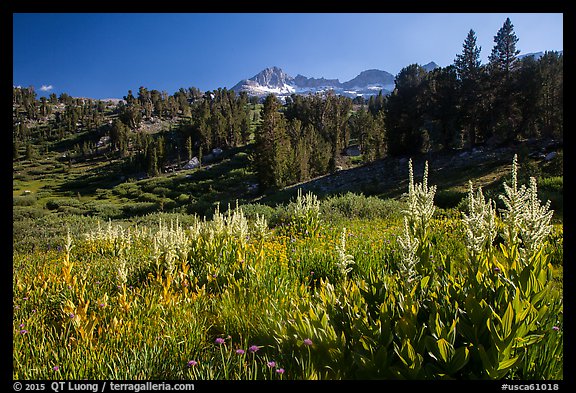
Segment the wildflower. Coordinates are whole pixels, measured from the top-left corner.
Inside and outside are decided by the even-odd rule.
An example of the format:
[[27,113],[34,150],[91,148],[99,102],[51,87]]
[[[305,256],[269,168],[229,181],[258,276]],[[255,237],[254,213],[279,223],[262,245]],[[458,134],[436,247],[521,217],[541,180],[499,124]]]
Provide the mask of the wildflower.
[[222,338],[217,338],[215,341],[215,343],[220,345],[223,344],[224,344],[225,340]]
[[257,352],[260,348],[258,346],[254,345],[250,346],[248,350],[249,350],[249,352],[253,353]]
[[350,265],[354,264],[353,256],[346,254],[346,228],[343,229],[341,236],[341,242],[336,247],[338,254],[338,258],[337,265],[343,275],[347,275],[352,269]]
[[470,254],[474,259],[481,254],[483,250],[491,245],[497,233],[495,219],[495,205],[492,200],[486,201],[482,192],[482,188],[479,187],[475,197],[473,190],[472,183],[470,180],[469,185],[468,200],[468,206],[469,214],[462,213],[463,217],[462,219],[466,229],[466,245]]
[[104,306],[105,308],[105,304],[101,303],[100,302],[99,307],[103,308]]
[[280,368],[276,370],[276,373],[281,374],[281,375],[284,374],[285,370],[282,368]]
[[303,341],[304,345],[309,346],[311,346],[313,343],[311,339],[308,338]]
[[27,300],[30,298],[26,297],[23,297],[23,300]]
[[234,352],[237,352],[235,353],[241,355],[245,354],[245,351],[242,349],[238,349]]
[[189,360],[191,361],[188,361],[187,366],[189,368],[197,365],[198,364],[197,361],[193,360]]
[[70,312],[69,316],[72,320],[75,316],[75,314],[71,313]]
[[20,334],[27,334],[28,332],[28,330],[22,329],[20,330]]
[[32,313],[36,313],[36,309],[32,309],[31,311]]
[[410,158],[409,165],[409,181],[408,204],[408,208],[405,213],[410,229],[410,235],[415,237],[421,242],[425,238],[428,231],[431,219],[435,210],[434,203],[434,197],[436,190],[436,186],[428,187],[428,162],[425,163],[423,178],[422,183],[414,183],[412,161]]
[[24,328],[25,325],[22,323],[19,325],[19,328],[22,328],[20,329]]
[[553,325],[552,330],[557,331],[561,330],[560,329],[558,326],[554,326]]
[[54,366],[53,369],[53,371],[59,371],[59,366]]
[[267,361],[267,366],[271,368],[275,367],[276,365],[277,364],[273,361],[269,361],[268,363]]

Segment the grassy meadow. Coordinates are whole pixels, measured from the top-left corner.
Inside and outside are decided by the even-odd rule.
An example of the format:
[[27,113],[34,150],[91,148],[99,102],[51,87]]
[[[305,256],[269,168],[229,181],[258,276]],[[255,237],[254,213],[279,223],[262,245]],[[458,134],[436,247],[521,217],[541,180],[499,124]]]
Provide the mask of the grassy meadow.
[[[513,379],[563,380],[563,225],[538,198],[538,191],[530,184],[516,184],[515,161],[512,174],[491,204],[478,189],[470,189],[457,207],[444,209],[434,207],[435,187],[427,185],[426,172],[420,184],[412,180],[404,198],[385,200],[351,193],[319,200],[313,193],[299,194],[283,204],[268,206],[256,203],[235,205],[231,199],[219,198],[219,183],[207,184],[212,193],[201,209],[209,218],[185,208],[130,216],[119,205],[161,202],[144,200],[158,194],[177,205],[180,193],[189,201],[190,190],[179,191],[170,185],[162,186],[171,178],[154,179],[147,197],[143,182],[126,183],[107,189],[96,187],[90,200],[63,194],[59,205],[51,193],[45,200],[55,215],[37,209],[43,186],[23,176],[15,190],[13,276],[13,379],[170,379],[174,380],[235,379]],[[202,187],[200,178],[181,177],[181,187]],[[558,186],[553,179],[545,182],[544,189]],[[106,203],[106,214],[90,214],[89,208],[102,212]],[[239,180],[251,176],[248,172],[237,173]]]

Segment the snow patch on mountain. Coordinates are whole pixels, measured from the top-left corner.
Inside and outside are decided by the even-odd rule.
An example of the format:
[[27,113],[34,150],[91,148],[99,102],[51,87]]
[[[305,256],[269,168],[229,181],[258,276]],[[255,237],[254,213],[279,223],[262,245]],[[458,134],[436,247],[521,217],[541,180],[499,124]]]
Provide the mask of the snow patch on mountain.
[[384,95],[390,93],[395,87],[393,75],[385,71],[374,69],[363,71],[357,76],[349,81],[341,83],[338,79],[314,78],[309,78],[299,74],[295,78],[290,76],[278,67],[274,66],[265,69],[251,78],[243,80],[236,84],[232,89],[237,92],[245,91],[250,95],[262,97],[272,93],[277,95],[281,98],[293,94],[307,94],[324,93],[332,90],[335,94],[347,96],[353,98],[359,96],[364,96],[366,97],[379,94],[381,90]]

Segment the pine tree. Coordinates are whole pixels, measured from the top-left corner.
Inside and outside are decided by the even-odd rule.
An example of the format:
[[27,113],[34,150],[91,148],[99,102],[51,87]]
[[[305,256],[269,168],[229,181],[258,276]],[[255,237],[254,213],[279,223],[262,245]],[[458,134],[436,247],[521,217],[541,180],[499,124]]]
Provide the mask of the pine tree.
[[18,161],[19,157],[19,152],[20,144],[18,140],[17,139],[13,139],[13,160],[14,160]]
[[49,102],[53,105],[59,104],[58,103],[58,97],[55,96],[57,95],[53,93],[49,93],[51,94],[48,97],[48,102]]
[[423,84],[427,74],[423,67],[417,64],[412,64],[402,69],[395,79],[396,87],[388,99],[386,118],[387,134],[389,145],[389,150],[392,155],[397,155],[415,153],[420,151],[422,142],[421,133],[421,129],[423,121],[423,96],[422,92]]
[[513,26],[508,17],[503,25],[499,30],[494,38],[495,44],[489,57],[489,66],[491,86],[490,90],[493,95],[490,111],[493,113],[493,120],[491,125],[492,133],[501,138],[502,142],[511,141],[517,136],[521,115],[516,103],[517,97],[514,88],[513,72],[516,70],[518,62],[517,55],[521,52],[515,48],[518,40],[513,30]]
[[27,160],[33,160],[35,159],[37,155],[36,150],[32,144],[33,143],[28,142],[26,145],[26,149],[25,156]]
[[538,71],[539,79],[542,83],[541,94],[538,107],[539,125],[542,136],[558,138],[562,139],[563,133],[563,55],[556,52],[545,52],[538,62]]
[[479,75],[481,64],[480,58],[481,48],[477,46],[476,40],[477,41],[475,32],[471,28],[464,42],[462,54],[457,54],[456,58],[454,62],[459,79],[463,81],[477,81]]
[[462,139],[466,139],[466,144],[471,148],[476,144],[479,132],[478,128],[481,93],[480,77],[482,71],[480,57],[481,48],[477,46],[475,32],[471,28],[464,42],[462,53],[457,55],[454,64],[457,76],[460,83],[458,91],[458,99],[460,106],[460,125],[463,132]]
[[185,148],[187,155],[187,159],[189,162],[192,158],[192,140],[191,136],[188,136],[186,139],[185,144]]
[[147,151],[147,171],[148,175],[152,177],[157,176],[159,172],[158,169],[158,162],[157,151],[156,147],[154,143],[150,143],[148,146]]
[[262,116],[262,123],[258,128],[256,134],[255,160],[254,163],[257,174],[261,184],[262,188],[276,187],[280,187],[287,184],[289,161],[290,143],[286,131],[285,120],[279,110],[280,104],[275,96],[272,94],[265,98]]
[[123,155],[126,152],[127,148],[128,130],[124,123],[120,119],[115,119],[112,124],[110,131],[110,142],[113,149],[119,149]]
[[495,45],[492,50],[491,54],[489,57],[489,63],[493,71],[498,71],[503,73],[505,78],[509,78],[517,63],[517,55],[521,52],[516,49],[516,44],[519,40],[514,33],[513,26],[509,18],[507,18],[503,25],[499,30],[494,38]]

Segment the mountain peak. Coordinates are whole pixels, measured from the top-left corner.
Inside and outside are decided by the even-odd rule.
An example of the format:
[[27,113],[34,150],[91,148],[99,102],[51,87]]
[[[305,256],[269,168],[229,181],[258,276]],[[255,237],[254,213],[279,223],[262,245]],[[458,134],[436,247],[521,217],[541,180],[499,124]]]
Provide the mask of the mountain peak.
[[371,69],[360,72],[360,74],[351,80],[342,84],[345,89],[352,89],[358,87],[377,86],[381,86],[384,90],[388,90],[386,87],[394,84],[394,76],[388,72],[376,69]]
[[272,66],[265,69],[253,77],[249,79],[263,86],[275,87],[276,88],[282,87],[287,84],[293,80],[293,78],[285,73],[282,69],[276,66]]
[[269,94],[290,94],[294,92],[292,85],[294,79],[283,71],[280,67],[272,66],[263,70],[251,78],[242,80],[231,89],[237,92],[245,91],[252,95],[261,96]]
[[433,61],[428,63],[427,64],[422,66],[427,72],[429,72],[435,69],[440,67]]

